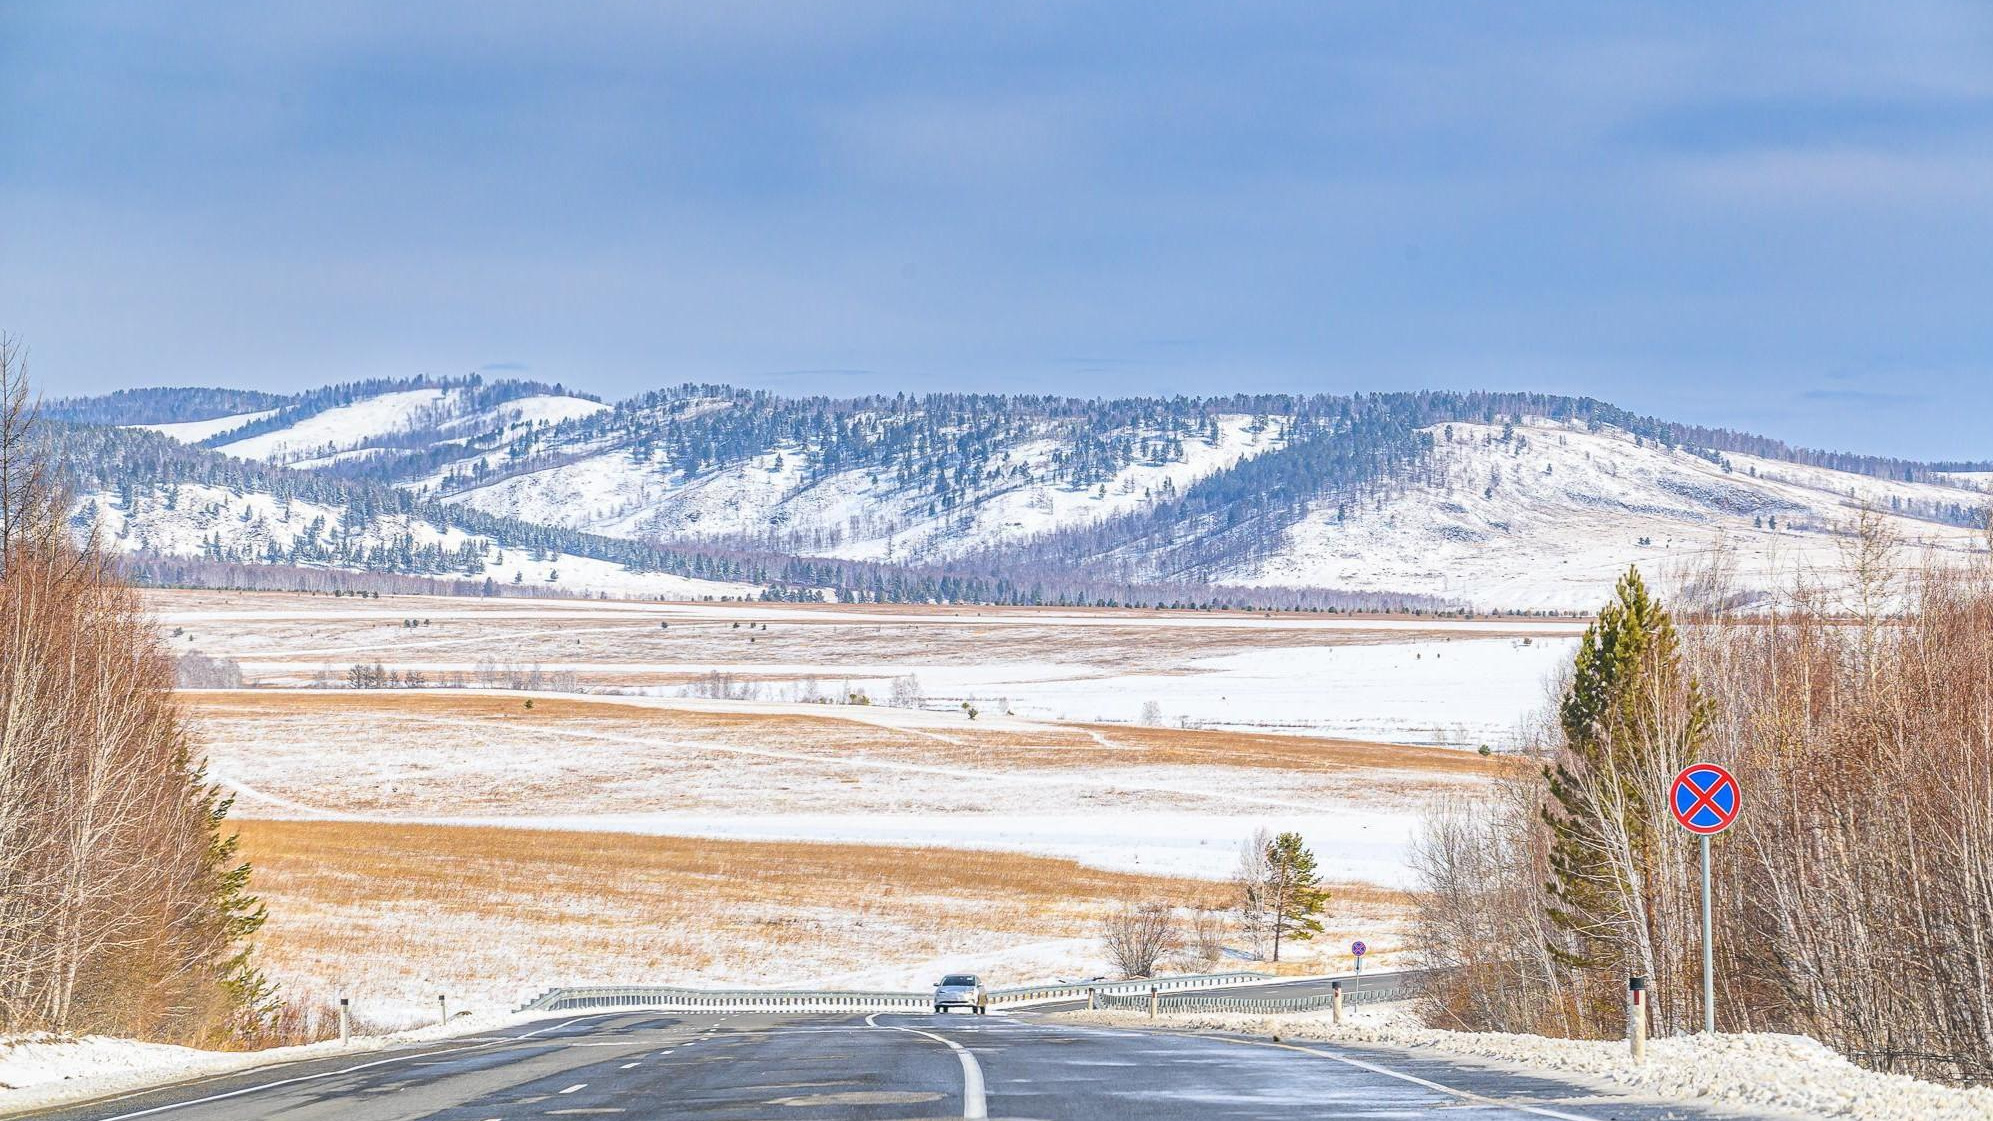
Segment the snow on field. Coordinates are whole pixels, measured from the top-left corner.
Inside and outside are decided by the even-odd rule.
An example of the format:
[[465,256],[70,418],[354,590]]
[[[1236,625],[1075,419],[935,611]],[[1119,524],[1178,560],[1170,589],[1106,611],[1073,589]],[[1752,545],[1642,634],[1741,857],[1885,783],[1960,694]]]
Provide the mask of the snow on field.
[[[241,659],[252,681],[300,684],[363,661],[474,685],[494,661],[574,674],[594,695],[459,688],[375,690],[261,688],[185,694],[215,778],[237,793],[245,828],[363,828],[371,837],[399,828],[530,827],[529,853],[614,833],[618,851],[685,838],[753,845],[844,844],[875,853],[933,852],[932,861],[1067,859],[1057,876],[1137,875],[1146,883],[1222,882],[1255,827],[1302,831],[1338,891],[1365,903],[1336,903],[1327,948],[1361,936],[1387,956],[1398,936],[1406,851],[1420,808],[1435,796],[1475,791],[1510,763],[1432,744],[1495,742],[1543,697],[1540,678],[1564,660],[1581,623],[1300,618],[1239,614],[390,598],[369,602],[298,595],[179,591],[149,593],[160,620],[185,648]],[[627,905],[586,943],[481,890],[427,907],[500,905],[500,913],[448,920],[442,931],[340,896],[351,877],[310,888],[267,880],[263,884],[304,927],[280,930],[282,974],[303,992],[330,968],[357,970],[375,1004],[406,1007],[437,978],[486,1004],[516,999],[522,983],[663,977],[675,981],[899,984],[939,965],[1023,979],[1100,970],[1092,913],[993,925],[997,888],[941,910],[880,887],[864,897],[753,909],[719,942],[710,912],[631,923]],[[926,707],[816,703],[862,691],[883,703],[906,677],[918,678]],[[310,942],[322,928],[349,932],[336,946]],[[1154,699],[1161,727],[1135,723]],[[913,916],[886,920],[888,900]],[[506,883],[544,873],[516,868]],[[562,915],[595,915],[580,901]]]
[[1289,1042],[1314,1041],[1392,1047],[1493,1062],[1515,1069],[1556,1074],[1668,1102],[1746,1111],[1773,1110],[1803,1118],[1845,1118],[1854,1121],[1982,1121],[1993,1116],[1993,1087],[1958,1089],[1859,1068],[1810,1037],[1747,1033],[1650,1039],[1646,1064],[1633,1065],[1625,1042],[1568,1040],[1516,1034],[1450,1032],[1422,1027],[1402,1004],[1347,1011],[1345,1025],[1337,1026],[1329,1013],[1264,1016],[1217,1013],[1167,1013],[1153,1019],[1140,1012],[1080,1012],[1053,1014],[1055,1020],[1134,1029],[1164,1028],[1278,1037]]
[[234,430],[252,422],[274,415],[278,410],[272,409],[196,421],[131,425],[127,427],[151,430],[185,443],[195,443],[213,436]]
[[[1546,699],[1546,682],[1572,658],[1577,639],[1568,637],[1468,638],[1277,648],[1193,658],[1166,672],[1105,674],[1063,666],[1018,665],[901,667],[900,672],[916,673],[930,698],[943,702],[1007,699],[1011,713],[1042,719],[1134,723],[1152,702],[1167,726],[1292,732],[1387,742],[1512,747],[1519,727]],[[890,687],[884,677],[857,675],[875,695]]]
[[[883,702],[902,676],[917,679],[929,710],[955,715],[961,705],[1035,720],[1133,724],[1148,719],[1151,704],[1161,727],[1280,732],[1385,742],[1507,748],[1515,745],[1520,727],[1546,701],[1547,680],[1570,659],[1576,638],[1545,638],[1526,645],[1515,639],[1471,639],[1287,648],[1189,659],[1166,671],[1115,673],[1095,665],[996,661],[986,665],[934,663],[663,661],[640,663],[551,659],[534,661],[545,672],[569,672],[619,694],[695,698],[707,695],[713,674],[739,675],[742,696],[777,701],[860,692]],[[454,659],[434,657],[449,648],[436,644],[425,658],[398,651],[392,664],[436,678],[477,672],[480,642],[465,641]],[[302,667],[296,659],[264,660],[250,653],[241,664],[251,678],[302,680],[331,666],[329,661]],[[314,652],[323,660],[395,653],[393,641],[324,646]],[[657,677],[683,684],[641,684]]]
[[[436,819],[447,824],[500,824],[526,827],[753,840],[823,841],[903,846],[984,849],[1063,858],[1106,870],[1224,880],[1237,868],[1240,844],[1257,825],[1301,832],[1318,856],[1323,877],[1333,882],[1356,881],[1391,888],[1410,887],[1405,858],[1416,820],[1413,813],[1344,805],[1319,813],[1279,807],[1244,808],[1224,814],[1132,809],[1053,813],[920,810],[858,814],[765,813],[612,815]],[[978,802],[988,782],[980,780],[954,795]],[[945,803],[952,793],[944,787],[931,792],[932,802]]]
[[213,776],[238,793],[241,814],[606,831],[663,835],[977,848],[1062,857],[1106,869],[1221,879],[1234,868],[1238,843],[1259,825],[1304,832],[1331,877],[1394,886],[1406,883],[1405,855],[1420,807],[1437,794],[1475,789],[1499,764],[1463,753],[1359,745],[1338,749],[1297,738],[1233,742],[1216,733],[1074,729],[1019,720],[979,722],[874,708],[741,702],[633,702],[548,698],[531,712],[513,707],[517,695],[446,690],[423,693],[193,694]]
[[[715,674],[733,679],[728,695],[770,701],[840,698],[856,690],[886,702],[900,679],[913,678],[930,710],[956,712],[969,701],[988,717],[1008,712],[1032,720],[1131,723],[1153,716],[1164,726],[1282,732],[1408,743],[1508,747],[1517,726],[1543,704],[1545,682],[1568,661],[1581,621],[1460,621],[1015,609],[893,609],[791,605],[399,600],[374,602],[272,597],[230,601],[224,593],[206,597],[176,593],[162,599],[162,622],[197,630],[204,652],[240,659],[253,681],[301,685],[365,658],[432,676],[463,674],[492,659],[578,674],[581,684],[620,693],[679,696],[709,692]],[[432,623],[413,631],[400,625],[412,613]]]
[[1942,558],[1959,558],[1982,545],[1974,531],[1911,518],[1893,507],[1980,507],[1985,493],[1946,485],[1880,479],[1738,454],[1725,455],[1730,468],[1611,429],[1597,431],[1540,420],[1515,427],[1512,439],[1498,426],[1462,423],[1434,427],[1438,461],[1426,478],[1404,479],[1385,497],[1353,504],[1319,503],[1291,531],[1279,555],[1224,575],[1232,582],[1426,593],[1490,607],[1595,610],[1630,563],[1665,588],[1716,564],[1733,569],[1738,586],[1758,593],[1786,585],[1798,570],[1832,573],[1841,560],[1838,535],[1863,499],[1885,509],[1891,529],[1914,548],[1904,562],[1918,563],[1925,548]]

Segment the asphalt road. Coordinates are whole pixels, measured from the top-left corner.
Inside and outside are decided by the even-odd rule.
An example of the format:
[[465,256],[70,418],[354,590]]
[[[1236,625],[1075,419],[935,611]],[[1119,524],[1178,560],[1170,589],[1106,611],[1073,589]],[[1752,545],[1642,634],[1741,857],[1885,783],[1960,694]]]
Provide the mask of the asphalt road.
[[1445,1117],[1471,1121],[1671,1121],[1719,1116],[1686,1108],[1605,1098],[1574,1085],[1381,1050],[1077,1026],[1028,1016],[810,1015],[616,1013],[550,1023],[517,1033],[265,1068],[39,1114],[57,1121],[120,1121],[144,1117],[180,1121],[488,1121],[554,1117],[736,1121],[774,1117],[876,1119],[976,1117],[1148,1121],[1244,1121],[1248,1119]]

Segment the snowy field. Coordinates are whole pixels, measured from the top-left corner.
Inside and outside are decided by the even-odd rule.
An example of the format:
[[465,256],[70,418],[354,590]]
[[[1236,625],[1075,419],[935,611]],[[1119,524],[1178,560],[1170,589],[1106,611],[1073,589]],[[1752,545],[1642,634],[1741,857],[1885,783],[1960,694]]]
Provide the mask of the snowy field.
[[774,605],[400,599],[367,600],[198,592],[154,593],[160,620],[185,648],[238,659],[255,683],[293,686],[337,682],[355,662],[416,671],[430,681],[477,680],[480,666],[539,667],[546,673],[572,673],[589,688],[662,697],[708,696],[721,675],[727,697],[775,702],[847,697],[856,689],[877,703],[892,699],[894,679],[912,677],[926,709],[1016,715],[1039,721],[1132,723],[1145,718],[1173,727],[1280,732],[1403,743],[1509,747],[1519,725],[1543,704],[1546,683],[1568,661],[1582,624],[1575,621],[1457,622],[1253,614],[1104,612],[1018,609],[860,609]]
[[471,691],[313,691],[189,693],[215,777],[238,792],[240,813],[261,816],[461,824],[507,824],[651,834],[982,848],[1070,858],[1099,868],[1220,878],[1231,872],[1239,842],[1257,826],[1303,831],[1332,878],[1400,887],[1405,881],[1404,855],[1419,808],[1436,795],[1474,790],[1507,763],[1449,749],[1166,729],[1058,725],[1020,719],[844,706],[596,697],[541,697],[527,710],[524,694]]
[[[1298,968],[1335,968],[1351,937],[1364,937],[1382,961],[1400,950],[1407,850],[1420,810],[1435,797],[1475,793],[1520,762],[1473,748],[1508,745],[1576,641],[1578,622],[1450,622],[1252,614],[901,608],[320,596],[169,591],[148,593],[172,647],[240,661],[251,688],[183,693],[215,779],[230,788],[273,920],[264,940],[271,971],[300,999],[326,1001],[353,987],[390,1015],[415,1015],[438,984],[484,1010],[508,1007],[537,985],[643,979],[690,983],[920,985],[939,969],[967,968],[1016,982],[1106,972],[1096,923],[1123,900],[1222,897],[1240,845],[1258,827],[1302,832],[1336,893],[1325,938],[1292,954]],[[349,667],[379,664],[402,688],[347,689]],[[701,868],[718,853],[736,853],[722,876]]]

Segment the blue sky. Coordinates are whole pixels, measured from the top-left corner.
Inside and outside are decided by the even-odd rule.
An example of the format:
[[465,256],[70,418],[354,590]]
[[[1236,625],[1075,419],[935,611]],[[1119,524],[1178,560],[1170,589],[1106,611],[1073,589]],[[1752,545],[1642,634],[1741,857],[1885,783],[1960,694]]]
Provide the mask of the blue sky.
[[943,388],[1098,394],[1512,387],[1587,394],[1673,418],[1748,428],[1812,444],[1931,458],[1993,458],[1993,8],[1975,4],[872,4],[41,4],[0,2],[0,327],[22,338],[44,390],[62,395],[140,384],[228,384],[280,388],[390,374],[522,371],[613,396],[694,378],[826,394]]

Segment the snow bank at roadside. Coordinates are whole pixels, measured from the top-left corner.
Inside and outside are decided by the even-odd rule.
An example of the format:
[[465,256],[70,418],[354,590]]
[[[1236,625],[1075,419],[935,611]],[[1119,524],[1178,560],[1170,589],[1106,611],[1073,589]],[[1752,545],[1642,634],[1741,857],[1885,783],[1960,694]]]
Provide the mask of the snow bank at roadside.
[[220,1052],[100,1036],[68,1037],[42,1033],[0,1038],[0,1114],[37,1109],[211,1075],[300,1060],[363,1054],[423,1042],[499,1030],[537,1018],[532,1015],[492,1013],[456,1017],[450,1024],[379,1036],[355,1036],[347,1047],[333,1041],[255,1051]]
[[1118,1027],[1211,1030],[1296,1040],[1428,1049],[1508,1063],[1543,1073],[1558,1072],[1613,1084],[1631,1092],[1677,1102],[1702,1103],[1740,1109],[1765,1109],[1818,1118],[1847,1118],[1856,1121],[1988,1121],[1993,1118],[1993,1088],[1954,1089],[1905,1077],[1863,1070],[1809,1037],[1766,1034],[1733,1034],[1649,1040],[1647,1064],[1634,1067],[1623,1042],[1581,1041],[1512,1034],[1451,1032],[1422,1027],[1405,1009],[1388,1005],[1347,1013],[1345,1025],[1335,1025],[1328,1013],[1265,1016],[1212,1013],[1166,1013],[1152,1020],[1142,1012],[1078,1012],[1057,1014],[1051,1018]]

